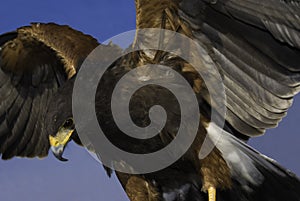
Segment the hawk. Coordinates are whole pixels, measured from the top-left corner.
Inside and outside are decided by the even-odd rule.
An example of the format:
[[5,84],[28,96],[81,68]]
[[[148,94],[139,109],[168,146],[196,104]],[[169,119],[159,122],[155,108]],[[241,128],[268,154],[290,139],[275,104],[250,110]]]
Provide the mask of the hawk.
[[[224,128],[220,128],[210,118],[210,109],[217,107],[209,97],[209,93],[204,81],[195,69],[184,60],[166,52],[160,51],[138,51],[120,58],[108,69],[97,90],[95,106],[98,120],[110,140],[129,152],[140,153],[155,151],[168,144],[175,138],[180,120],[180,111],[174,96],[161,87],[151,86],[139,90],[132,98],[129,109],[133,120],[138,126],[146,126],[149,122],[149,108],[157,103],[167,109],[168,122],[156,137],[141,142],[124,136],[115,124],[110,111],[110,98],[115,84],[129,71],[145,64],[160,64],[169,66],[187,80],[196,95],[199,104],[201,119],[195,140],[187,152],[177,161],[168,167],[159,171],[147,174],[129,174],[120,172],[116,173],[128,196],[133,201],[155,201],[248,200],[300,200],[300,183],[298,177],[279,165],[273,160],[257,152],[246,144],[249,138],[264,134],[266,129],[276,127],[278,123],[286,114],[292,103],[293,97],[300,91],[300,37],[299,2],[295,0],[280,1],[276,0],[257,1],[253,0],[159,0],[136,0],[137,30],[147,28],[160,28],[180,33],[198,42],[205,51],[205,56],[209,57],[217,67],[224,83],[227,100],[225,105],[227,109]],[[81,141],[76,131],[72,111],[72,98],[73,86],[82,63],[92,50],[100,45],[110,53],[121,49],[113,44],[101,45],[93,38],[69,27],[55,24],[34,23],[29,26],[21,27],[14,31],[0,36],[0,151],[3,160],[14,157],[45,157],[50,149],[59,160],[66,161],[62,154],[70,139],[82,145]],[[204,139],[208,135],[213,142],[220,131],[223,136],[206,158],[199,158],[199,151]],[[147,45],[145,40],[132,45]],[[107,168],[108,176],[112,172]]]

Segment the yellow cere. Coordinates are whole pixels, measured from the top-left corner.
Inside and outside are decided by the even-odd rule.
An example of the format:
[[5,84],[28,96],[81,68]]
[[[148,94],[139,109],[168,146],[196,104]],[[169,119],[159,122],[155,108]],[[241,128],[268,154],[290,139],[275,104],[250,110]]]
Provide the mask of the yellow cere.
[[72,134],[74,130],[73,129],[69,130],[71,129],[66,129],[60,128],[56,136],[54,136],[54,137],[50,135],[49,137],[50,145],[55,147],[60,145],[64,145],[69,141],[70,137]]

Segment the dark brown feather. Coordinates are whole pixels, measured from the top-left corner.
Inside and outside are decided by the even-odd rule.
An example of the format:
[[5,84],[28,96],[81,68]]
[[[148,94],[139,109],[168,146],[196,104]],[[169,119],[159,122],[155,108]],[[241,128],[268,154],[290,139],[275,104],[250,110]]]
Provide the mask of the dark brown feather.
[[[275,127],[284,116],[291,105],[293,97],[300,89],[300,41],[299,36],[300,24],[298,18],[299,8],[293,1],[223,0],[216,1],[204,0],[136,0],[137,29],[148,28],[159,28],[171,30],[185,35],[198,42],[206,52],[204,54],[212,59],[222,76],[228,98],[226,105],[228,111],[226,117],[226,126],[234,135],[245,139],[263,134],[266,129]],[[123,57],[110,68],[102,80],[105,91],[98,90],[96,107],[99,121],[105,125],[103,129],[108,131],[108,138],[128,151],[142,153],[157,150],[166,145],[176,137],[180,113],[176,99],[162,88],[152,86],[141,90],[133,96],[130,108],[134,122],[142,127],[149,123],[148,110],[151,106],[158,103],[164,106],[168,115],[167,125],[156,137],[142,142],[124,137],[112,121],[112,116],[109,110],[110,101],[98,96],[111,97],[112,87],[126,72],[140,65],[149,64],[160,64],[168,66],[184,76],[193,89],[199,101],[199,107],[206,108],[201,112],[202,118],[196,139],[188,152],[173,165],[153,174],[135,175],[118,174],[124,188],[132,200],[154,201],[163,200],[169,193],[173,193],[169,199],[198,201],[207,199],[205,192],[211,186],[221,189],[220,196],[237,196],[244,200],[255,200],[252,193],[242,188],[240,184],[259,192],[265,184],[254,186],[243,174],[239,175],[245,183],[241,183],[234,173],[239,172],[226,156],[225,149],[234,149],[233,153],[244,154],[251,164],[266,176],[266,180],[279,189],[282,182],[288,186],[296,186],[291,198],[298,197],[299,182],[296,177],[242,143],[230,135],[224,145],[214,149],[205,159],[199,160],[198,154],[203,141],[207,134],[206,130],[209,124],[210,115],[209,111],[211,107],[217,107],[216,103],[210,99],[208,90],[203,80],[192,66],[175,55],[156,50],[149,52],[140,51]],[[14,156],[45,156],[49,148],[48,136],[44,132],[47,109],[51,99],[62,85],[75,74],[83,60],[98,44],[96,40],[66,26],[36,23],[29,26],[20,28],[14,33],[0,36],[1,53],[0,64],[0,94],[7,99],[0,101],[0,152],[5,160]],[[137,37],[133,45],[146,45],[151,41],[151,37],[140,41]],[[226,142],[232,143],[230,147],[225,147]],[[276,195],[271,200],[283,198]],[[20,130],[25,131],[22,136]],[[277,182],[273,177],[279,178]]]
[[[136,0],[137,29],[150,28],[160,28],[167,29],[181,33],[197,41],[207,52],[219,70],[224,82],[227,98],[226,106],[227,108],[226,123],[233,135],[238,136],[243,139],[264,134],[265,130],[277,126],[291,105],[293,97],[300,91],[300,68],[299,31],[300,24],[298,19],[299,9],[298,4],[291,1],[277,1],[273,0],[265,1],[252,0],[248,1],[228,0],[211,1],[207,0],[194,0],[162,1],[156,0],[150,1]],[[198,139],[185,156],[202,175],[203,190],[207,189],[206,182],[222,188],[230,188],[231,184],[228,172],[228,167],[219,150],[214,150],[209,156],[199,163],[198,158],[193,155],[192,151],[197,151],[206,132],[202,131],[197,135]],[[139,51],[136,65],[159,63],[174,68],[186,78],[196,93],[200,103],[209,103],[211,108],[216,106],[209,100],[208,92],[202,79],[193,68],[175,56],[169,62],[170,55],[159,51],[145,52]],[[170,131],[160,133],[161,139],[166,144],[175,137],[174,122],[169,125]],[[134,45],[146,46],[151,41],[151,37],[141,40],[137,37]],[[138,178],[136,182],[143,186],[152,185],[147,174],[145,179]],[[141,187],[137,195],[144,196],[148,192],[140,193],[148,189]],[[171,100],[167,98],[170,104],[167,108],[173,110]],[[290,182],[298,181],[294,178],[289,176]],[[151,92],[140,95],[147,97]],[[179,194],[175,199],[181,200]],[[153,94],[160,94],[156,90]],[[209,118],[207,114],[201,114]],[[175,112],[170,114],[175,116]],[[155,174],[156,178],[161,178]]]
[[98,42],[93,38],[78,31],[74,30],[67,26],[62,26],[51,23],[47,24],[34,23],[30,26],[22,27],[15,32],[4,34],[0,36],[1,49],[0,54],[0,93],[1,97],[0,102],[0,153],[3,159],[7,159],[15,156],[32,157],[38,156],[40,157],[48,155],[49,144],[48,137],[44,128],[44,122],[42,122],[47,114],[47,108],[53,95],[61,85],[74,75],[86,56],[98,45]]

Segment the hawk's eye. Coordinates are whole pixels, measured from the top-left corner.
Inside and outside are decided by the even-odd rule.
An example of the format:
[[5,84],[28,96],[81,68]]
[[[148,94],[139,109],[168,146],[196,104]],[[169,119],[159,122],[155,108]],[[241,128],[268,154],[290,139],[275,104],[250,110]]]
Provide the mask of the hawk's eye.
[[64,128],[68,128],[72,127],[74,123],[73,124],[73,119],[71,118],[69,119],[68,119],[64,122],[63,126]]

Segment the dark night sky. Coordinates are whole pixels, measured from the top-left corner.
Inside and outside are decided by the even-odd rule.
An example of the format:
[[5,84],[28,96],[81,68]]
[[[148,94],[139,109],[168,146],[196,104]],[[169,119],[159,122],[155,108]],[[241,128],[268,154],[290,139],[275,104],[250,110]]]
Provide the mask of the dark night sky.
[[[16,201],[20,200],[27,201],[39,200],[44,201],[63,201],[67,200],[78,201],[86,200],[88,201],[101,200],[118,201],[127,199],[120,185],[115,178],[108,179],[100,165],[82,148],[72,143],[67,148],[65,152],[65,156],[70,159],[66,164],[58,161],[51,155],[47,158],[43,160],[35,159],[15,159],[8,161],[4,161],[0,160],[0,201]],[[49,1],[35,1],[11,0],[2,2],[0,16],[0,33],[2,33],[13,30],[20,26],[27,25],[31,22],[55,22],[61,24],[67,24],[78,30],[96,37],[99,41],[103,41],[115,35],[135,28],[135,18],[134,1],[114,0],[104,0],[100,1],[92,0],[84,0],[62,1],[55,0]],[[300,166],[298,153],[300,153],[300,133],[296,126],[300,123],[300,96],[298,95],[286,118],[280,124],[278,128],[268,131],[265,136],[251,140],[250,144],[266,155],[275,159],[281,164],[300,176]]]

